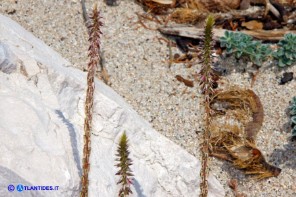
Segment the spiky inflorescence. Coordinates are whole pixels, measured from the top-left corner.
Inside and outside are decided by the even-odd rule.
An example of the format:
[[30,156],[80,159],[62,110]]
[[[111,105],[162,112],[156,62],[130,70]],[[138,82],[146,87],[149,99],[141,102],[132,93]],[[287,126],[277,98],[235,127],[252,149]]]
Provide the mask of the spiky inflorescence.
[[132,165],[132,161],[131,160],[128,156],[129,156],[128,145],[128,140],[125,132],[124,132],[120,139],[119,145],[117,150],[117,154],[116,155],[118,158],[115,160],[119,162],[119,163],[115,165],[117,167],[121,169],[116,173],[116,175],[120,175],[120,179],[117,183],[117,184],[121,184],[122,186],[119,192],[119,197],[125,197],[132,193],[130,186],[132,184],[131,177],[133,175],[131,172],[130,165]]
[[203,140],[201,148],[202,164],[200,174],[201,179],[200,186],[200,191],[201,189],[200,196],[202,197],[206,197],[208,193],[208,183],[207,179],[209,172],[208,166],[209,148],[210,130],[209,132],[210,118],[210,100],[213,93],[213,82],[214,73],[212,69],[212,31],[214,23],[214,19],[212,15],[209,15],[206,20],[205,28],[204,33],[203,58],[203,64],[200,73],[200,84],[201,90],[204,95],[204,102],[206,114],[205,121],[205,127],[203,135]]
[[97,5],[95,5],[92,13],[90,17],[90,25],[88,26],[89,38],[90,43],[88,56],[91,58],[88,64],[87,84],[87,88],[85,106],[84,135],[83,163],[83,174],[81,178],[82,189],[80,195],[82,197],[88,197],[88,183],[89,185],[88,177],[90,166],[89,160],[91,151],[91,139],[90,135],[92,127],[92,119],[93,105],[94,91],[95,87],[94,78],[98,63],[100,59],[99,53],[100,51],[100,37],[102,33],[100,29],[102,25],[100,14],[97,9]]

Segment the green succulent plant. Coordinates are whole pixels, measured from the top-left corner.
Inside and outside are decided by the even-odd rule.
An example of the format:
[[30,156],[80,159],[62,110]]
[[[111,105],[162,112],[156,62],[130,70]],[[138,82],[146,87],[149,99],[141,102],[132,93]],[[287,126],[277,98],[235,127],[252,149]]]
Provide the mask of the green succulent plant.
[[220,38],[220,43],[221,47],[226,47],[226,53],[229,54],[234,54],[236,58],[239,58],[243,56],[249,57],[252,62],[258,65],[260,65],[269,58],[271,57],[272,51],[269,44],[263,44],[259,41],[256,41],[250,36],[240,32],[236,32],[226,31],[224,36]]
[[289,66],[296,62],[296,34],[289,33],[285,35],[283,40],[280,40],[278,44],[279,48],[273,53],[274,58],[278,60],[278,66],[283,67],[289,65]]
[[220,39],[220,43],[221,47],[226,47],[226,54],[234,54],[236,58],[240,58],[243,56],[249,57],[251,61],[257,65],[261,65],[265,61],[269,59],[274,59],[278,61],[278,66],[281,67],[289,66],[296,62],[296,34],[289,33],[285,35],[283,39],[279,41],[278,45],[278,49],[275,51],[272,50],[269,44],[263,44],[262,42],[254,40],[251,36],[245,34],[240,32],[236,32],[226,31],[224,35]]
[[291,117],[292,135],[293,138],[296,138],[296,95],[294,98],[293,96],[291,103],[289,107],[289,112]]

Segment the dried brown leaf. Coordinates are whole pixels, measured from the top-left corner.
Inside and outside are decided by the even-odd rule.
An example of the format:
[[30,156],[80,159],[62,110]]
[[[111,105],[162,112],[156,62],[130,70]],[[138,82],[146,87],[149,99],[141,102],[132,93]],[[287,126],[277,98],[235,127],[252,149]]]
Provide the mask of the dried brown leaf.
[[181,76],[179,75],[177,75],[175,76],[178,81],[182,82],[188,87],[194,87],[194,85],[193,81],[185,79]]
[[250,30],[254,30],[263,29],[263,25],[262,22],[260,22],[256,20],[251,20],[253,21],[246,22],[242,22],[242,26],[245,27]]

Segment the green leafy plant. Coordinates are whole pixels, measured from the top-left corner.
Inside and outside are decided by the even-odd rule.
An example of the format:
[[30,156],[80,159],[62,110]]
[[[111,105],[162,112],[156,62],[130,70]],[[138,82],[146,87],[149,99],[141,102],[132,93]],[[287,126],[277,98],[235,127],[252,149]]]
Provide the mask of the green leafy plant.
[[291,118],[292,134],[292,138],[296,138],[296,95],[294,98],[293,96],[291,103],[289,107],[289,111]]
[[263,44],[259,41],[257,41],[253,40],[251,36],[245,34],[240,32],[234,32],[226,31],[224,36],[220,38],[220,43],[221,47],[226,47],[226,53],[229,54],[234,54],[236,58],[241,58],[239,57],[245,56],[249,57],[252,62],[258,65],[263,64],[261,63],[267,60],[267,59],[271,57],[272,51],[269,45],[267,44]]
[[269,59],[274,59],[278,61],[278,66],[281,67],[289,66],[296,62],[296,34],[289,33],[285,35],[283,39],[279,41],[277,50],[273,51],[269,44],[263,44],[262,42],[254,40],[251,36],[245,34],[240,32],[236,32],[226,31],[224,35],[220,39],[220,43],[221,47],[226,47],[226,54],[234,54],[236,58],[240,58],[243,56],[249,57],[251,61],[257,65],[261,65],[265,61]]
[[273,53],[274,58],[277,59],[280,67],[284,67],[288,65],[290,66],[291,65],[296,62],[296,34],[289,33],[285,35],[283,40],[280,40],[278,44],[279,48]]
[[121,188],[119,191],[119,197],[125,197],[132,193],[130,186],[132,183],[131,176],[134,176],[131,171],[130,166],[132,165],[132,161],[131,160],[128,156],[129,156],[128,145],[128,140],[125,132],[124,132],[121,137],[119,143],[116,156],[119,157],[115,160],[119,162],[115,166],[121,169],[115,174],[120,176],[120,178],[117,184],[121,184]]

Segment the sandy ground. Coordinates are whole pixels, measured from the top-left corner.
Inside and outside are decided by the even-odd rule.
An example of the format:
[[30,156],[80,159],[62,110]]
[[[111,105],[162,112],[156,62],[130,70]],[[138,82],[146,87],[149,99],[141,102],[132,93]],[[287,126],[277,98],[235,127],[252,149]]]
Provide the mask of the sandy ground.
[[[98,3],[104,23],[103,31],[102,48],[106,60],[105,65],[111,77],[112,88],[122,96],[132,105],[137,112],[152,124],[155,129],[199,158],[199,140],[201,136],[203,116],[202,97],[196,82],[195,88],[188,88],[174,78],[178,74],[191,79],[193,74],[201,67],[197,64],[189,68],[182,64],[173,64],[169,70],[167,61],[169,51],[166,43],[158,40],[162,35],[156,31],[144,29],[137,22],[137,13],[144,13],[141,6],[132,1],[119,1],[119,6],[109,7],[102,2]],[[283,86],[278,85],[278,79],[284,71],[275,69],[261,70],[253,89],[263,102],[265,114],[263,126],[257,137],[257,144],[269,163],[282,168],[282,173],[276,178],[271,178],[258,182],[245,175],[240,171],[233,168],[230,163],[211,158],[211,171],[219,181],[223,184],[228,196],[234,195],[227,185],[228,180],[235,177],[239,182],[239,191],[244,193],[249,197],[289,197],[296,196],[296,143],[290,141],[290,129],[287,125],[289,119],[285,112],[289,102],[296,93],[296,79]],[[20,23],[24,27],[72,62],[73,66],[80,69],[86,68],[87,62],[87,50],[88,46],[86,29],[83,23],[81,9],[79,0],[0,0],[0,13],[5,15]],[[232,72],[226,77],[229,82],[246,88],[250,87],[250,79],[249,74]],[[86,8],[91,8],[95,0],[89,0]],[[290,67],[286,71],[292,71],[296,75],[296,66]],[[147,22],[147,25],[157,27],[155,23]],[[179,52],[177,48],[173,48],[173,53]],[[226,61],[234,65],[234,60]],[[199,172],[195,173],[199,176]]]

